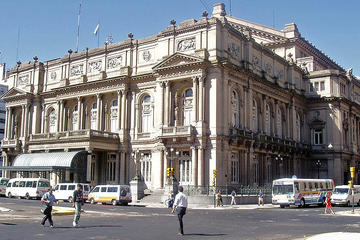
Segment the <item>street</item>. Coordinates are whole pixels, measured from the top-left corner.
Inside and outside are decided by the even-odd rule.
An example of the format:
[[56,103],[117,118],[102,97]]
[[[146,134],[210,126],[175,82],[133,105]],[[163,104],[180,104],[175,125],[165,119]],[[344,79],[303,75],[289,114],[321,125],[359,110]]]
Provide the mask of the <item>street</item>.
[[[168,209],[134,206],[93,205],[88,204],[84,205],[85,212],[81,216],[79,228],[72,228],[72,216],[53,216],[55,228],[39,226],[42,215],[40,211],[40,202],[36,200],[27,200],[0,198],[0,207],[13,210],[9,212],[0,212],[0,225],[1,239],[50,239],[54,240],[61,239],[134,239],[138,240],[145,239],[175,239],[179,238],[190,239],[301,239],[314,234],[330,232],[360,232],[358,216],[323,215],[323,208],[316,207],[281,209],[277,207],[271,208],[239,209],[235,208],[217,209],[189,209],[184,219],[185,236],[181,237],[176,236],[178,224],[176,216],[172,215]],[[349,208],[335,207],[335,212],[349,210]],[[60,206],[70,206],[70,203],[60,203]]]

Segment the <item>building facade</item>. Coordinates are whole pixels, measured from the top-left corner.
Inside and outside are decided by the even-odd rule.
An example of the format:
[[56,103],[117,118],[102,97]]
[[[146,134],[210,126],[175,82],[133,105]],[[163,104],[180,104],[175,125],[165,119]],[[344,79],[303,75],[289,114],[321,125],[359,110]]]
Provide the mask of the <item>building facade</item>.
[[76,53],[70,50],[64,57],[46,62],[39,62],[35,56],[34,61],[18,65],[9,72],[7,79],[10,89],[2,98],[6,103],[6,130],[2,146],[4,162],[2,169],[5,176],[47,176],[53,183],[78,180],[89,181],[93,185],[103,183],[128,183],[138,174],[150,189],[162,189],[167,183],[166,168],[172,167],[180,184],[196,187],[234,185],[267,185],[275,178],[292,176],[334,178],[337,184],[346,181],[348,165],[358,165],[360,148],[359,139],[360,123],[359,92],[360,84],[350,71],[346,71],[302,37],[295,24],[289,24],[281,31],[226,15],[224,4],[215,4],[211,18],[205,12],[199,20],[191,19],[177,25],[174,20],[169,27],[152,37],[136,40],[131,33],[126,41]]

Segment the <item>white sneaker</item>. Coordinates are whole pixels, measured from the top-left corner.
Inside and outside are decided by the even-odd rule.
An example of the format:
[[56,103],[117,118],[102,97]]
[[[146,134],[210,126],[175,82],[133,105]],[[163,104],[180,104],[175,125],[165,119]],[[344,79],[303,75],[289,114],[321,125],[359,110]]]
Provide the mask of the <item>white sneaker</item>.
[[76,227],[77,225],[75,221],[73,221],[73,227]]
[[80,227],[80,224],[76,224],[76,227]]

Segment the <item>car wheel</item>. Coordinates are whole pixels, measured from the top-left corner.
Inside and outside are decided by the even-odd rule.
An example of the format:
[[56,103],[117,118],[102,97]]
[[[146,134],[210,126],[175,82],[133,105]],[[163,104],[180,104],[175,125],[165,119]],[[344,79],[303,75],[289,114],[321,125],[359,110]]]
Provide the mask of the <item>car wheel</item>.
[[68,202],[70,202],[71,203],[73,198],[71,197],[73,196],[69,196],[68,198]]
[[300,206],[304,208],[306,206],[305,201],[305,199],[301,199],[300,204]]
[[29,193],[26,193],[25,198],[26,200],[30,200],[30,198]]
[[116,199],[112,200],[112,205],[115,206],[117,205],[117,201],[115,200]]
[[95,204],[95,201],[92,197],[90,200],[90,204]]
[[12,195],[10,191],[8,194],[8,198],[12,198]]

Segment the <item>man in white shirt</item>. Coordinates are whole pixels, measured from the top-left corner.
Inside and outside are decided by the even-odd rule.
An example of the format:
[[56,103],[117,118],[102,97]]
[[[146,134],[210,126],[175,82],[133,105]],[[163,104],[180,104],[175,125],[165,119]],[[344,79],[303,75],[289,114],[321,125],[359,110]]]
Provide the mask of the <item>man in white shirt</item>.
[[186,213],[186,208],[188,207],[188,203],[187,198],[185,194],[183,194],[183,187],[181,186],[180,185],[178,189],[179,193],[176,196],[174,202],[172,213],[175,213],[175,209],[176,210],[178,217],[180,228],[179,226],[179,231],[178,235],[180,236],[184,235],[183,228],[183,221],[182,219],[183,217]]

